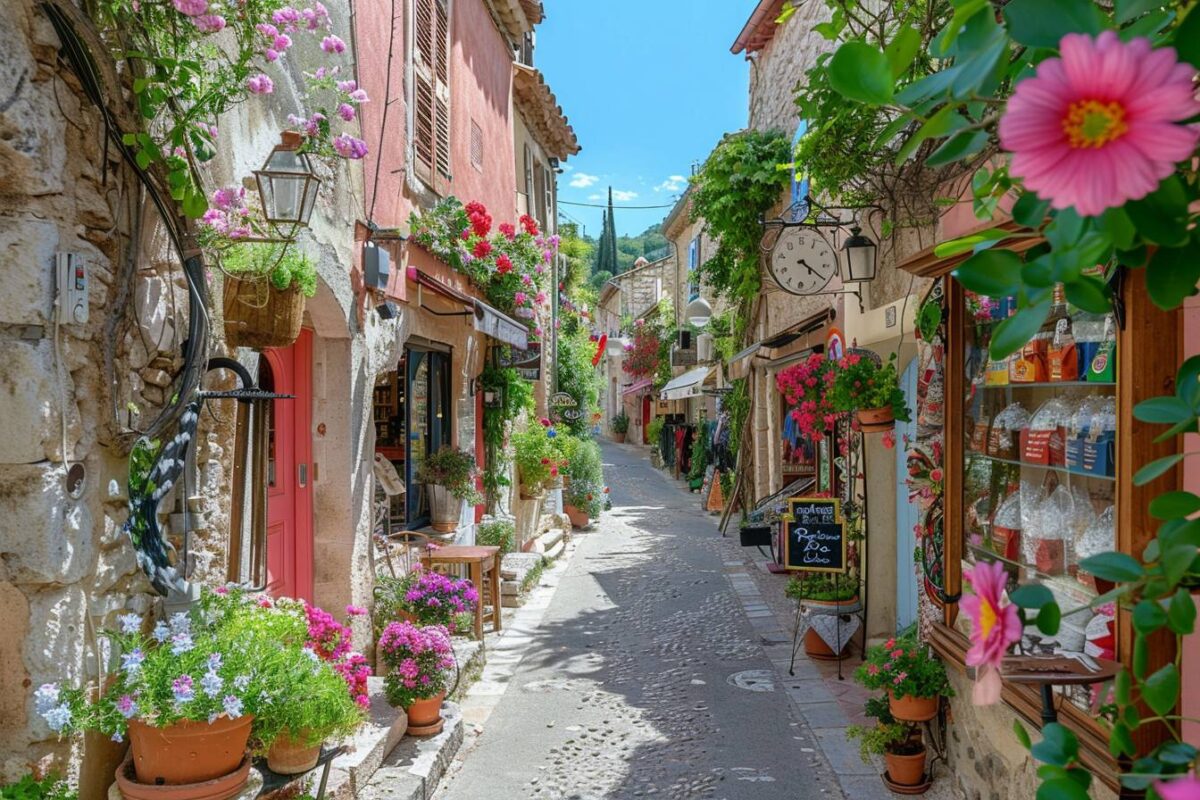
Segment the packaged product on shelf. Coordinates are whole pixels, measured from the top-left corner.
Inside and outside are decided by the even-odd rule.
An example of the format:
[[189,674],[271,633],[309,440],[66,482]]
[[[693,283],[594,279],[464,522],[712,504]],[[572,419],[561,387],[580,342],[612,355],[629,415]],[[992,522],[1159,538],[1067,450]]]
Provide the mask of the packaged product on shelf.
[[1071,322],[1068,318],[1064,317],[1057,320],[1054,333],[1048,353],[1048,365],[1049,381],[1054,382],[1075,381],[1079,380],[1078,357],[1077,347],[1073,334]]
[[1091,425],[1092,419],[1099,410],[1104,398],[1100,396],[1090,395],[1083,398],[1076,406],[1068,423],[1065,442],[1065,466],[1069,469],[1077,471],[1083,471],[1083,446]]
[[1009,363],[1009,383],[1036,383],[1048,381],[1047,356],[1050,342],[1052,338],[1052,333],[1043,331],[1037,334],[1018,351],[1014,353]]
[[[1111,504],[1099,514],[1075,542],[1074,547],[1075,555],[1080,561],[1113,549],[1115,545],[1115,508]],[[1093,591],[1099,591],[1094,577],[1080,568],[1076,572],[1077,579],[1084,585]]]
[[1025,563],[1034,565],[1038,573],[1049,576],[1062,574],[1065,570],[1065,543],[1069,534],[1069,525],[1074,503],[1070,491],[1063,485],[1059,485],[1046,497],[1035,505],[1029,522],[1024,529],[1022,554]]
[[991,527],[990,550],[1008,561],[1016,562],[1020,554],[1020,546],[1022,521],[1021,508],[1021,492],[1017,491],[1007,496],[1000,504],[993,518]]
[[985,453],[989,452],[989,439],[991,428],[991,420],[988,416],[986,411],[981,410],[974,419],[971,430],[971,449],[979,453]]
[[1008,385],[1010,381],[1010,367],[1011,357],[998,360],[987,360],[985,368],[985,385],[990,386],[999,386]]
[[1081,464],[1083,471],[1092,474],[1113,477],[1115,473],[1116,399],[1112,396],[1101,398],[1096,411],[1093,415],[1082,445]]
[[1020,460],[1030,463],[1055,466],[1065,465],[1065,441],[1067,428],[1073,412],[1063,398],[1052,398],[1044,403],[1032,417],[1027,428],[1021,432],[1020,443]]
[[1092,382],[1105,382],[1110,383],[1115,381],[1116,339],[1116,331],[1115,318],[1110,314],[1105,318],[1102,338],[1098,345],[1097,350],[1088,365],[1086,380]]
[[1016,460],[1019,456],[1019,441],[1020,433],[1029,423],[1029,415],[1020,402],[1015,402],[1004,409],[993,419],[989,436],[987,453],[995,457]]
[[1097,515],[1090,496],[1086,490],[1078,485],[1073,485],[1071,489],[1072,507],[1066,539],[1066,549],[1065,558],[1067,566],[1067,571],[1071,576],[1075,576],[1077,572],[1077,564],[1081,557],[1075,550],[1075,545],[1084,534],[1087,529],[1096,519]]
[[1099,349],[1104,337],[1105,318],[1100,315],[1085,313],[1079,313],[1072,320],[1072,328],[1078,355],[1079,380],[1085,380],[1090,366]]

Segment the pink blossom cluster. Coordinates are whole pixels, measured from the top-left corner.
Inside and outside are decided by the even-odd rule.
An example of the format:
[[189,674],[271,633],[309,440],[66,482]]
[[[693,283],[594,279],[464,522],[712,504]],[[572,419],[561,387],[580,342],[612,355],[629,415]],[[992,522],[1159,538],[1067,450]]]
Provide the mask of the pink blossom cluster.
[[[325,610],[306,603],[304,609],[308,627],[308,646],[322,659],[330,663],[346,682],[350,695],[360,707],[367,708],[370,704],[367,685],[367,680],[371,673],[371,669],[364,655],[352,651],[352,632],[348,626],[340,622]],[[363,616],[367,610],[349,604],[345,609],[349,616]]]
[[210,206],[199,222],[218,234],[233,240],[245,239],[251,235],[252,231],[250,224],[250,211],[245,201],[246,191],[244,187],[224,187],[214,191],[210,198]]
[[445,627],[438,625],[419,627],[409,622],[392,622],[387,625],[379,638],[378,646],[384,660],[394,671],[404,687],[410,689],[426,686],[439,680],[441,671],[454,667],[453,651],[448,632]]
[[418,618],[442,622],[452,629],[454,625],[453,616],[472,613],[479,600],[478,591],[470,580],[453,578],[433,571],[418,570],[416,577],[405,593],[404,598],[405,603]]
[[835,365],[821,354],[814,353],[807,359],[780,371],[776,376],[777,387],[791,408],[791,414],[801,433],[811,440],[819,439],[836,423],[836,414],[829,397],[836,375]]

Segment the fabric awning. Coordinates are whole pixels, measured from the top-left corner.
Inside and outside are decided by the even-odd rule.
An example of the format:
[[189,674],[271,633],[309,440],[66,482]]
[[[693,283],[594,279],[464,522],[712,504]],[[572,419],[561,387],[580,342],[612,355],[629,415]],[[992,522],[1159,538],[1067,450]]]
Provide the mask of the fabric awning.
[[701,395],[700,388],[704,381],[711,373],[713,368],[709,366],[701,366],[688,371],[674,378],[664,386],[660,393],[660,400],[678,400]]
[[626,396],[639,393],[652,385],[653,381],[649,377],[635,382],[624,389],[623,388],[622,394]]
[[483,333],[499,341],[521,349],[527,349],[529,342],[529,331],[528,327],[480,300],[474,299],[474,324],[475,330]]

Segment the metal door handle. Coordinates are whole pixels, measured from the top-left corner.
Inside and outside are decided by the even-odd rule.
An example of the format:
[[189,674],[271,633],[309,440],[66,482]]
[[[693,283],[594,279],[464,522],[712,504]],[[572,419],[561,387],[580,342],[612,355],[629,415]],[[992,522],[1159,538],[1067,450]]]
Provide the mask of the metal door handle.
[[305,462],[298,465],[298,484],[300,488],[304,488],[307,484],[308,474],[308,466]]

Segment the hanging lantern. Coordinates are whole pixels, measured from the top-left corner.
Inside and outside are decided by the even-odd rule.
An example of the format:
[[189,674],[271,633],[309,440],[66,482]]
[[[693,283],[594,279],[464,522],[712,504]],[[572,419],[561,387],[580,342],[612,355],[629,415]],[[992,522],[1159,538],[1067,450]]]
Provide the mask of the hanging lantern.
[[844,243],[842,249],[846,256],[842,279],[844,283],[861,282],[871,281],[875,278],[877,246],[871,239],[861,234],[861,229],[855,225],[851,230],[851,234]]
[[701,328],[708,324],[712,316],[712,309],[710,304],[702,297],[698,296],[686,305],[685,315],[689,323],[698,328]]
[[288,238],[300,227],[307,226],[315,204],[321,180],[315,176],[308,154],[300,151],[302,140],[298,132],[286,131],[281,135],[281,143],[274,148],[261,169],[254,171],[261,203],[266,221],[278,230],[289,229]]

